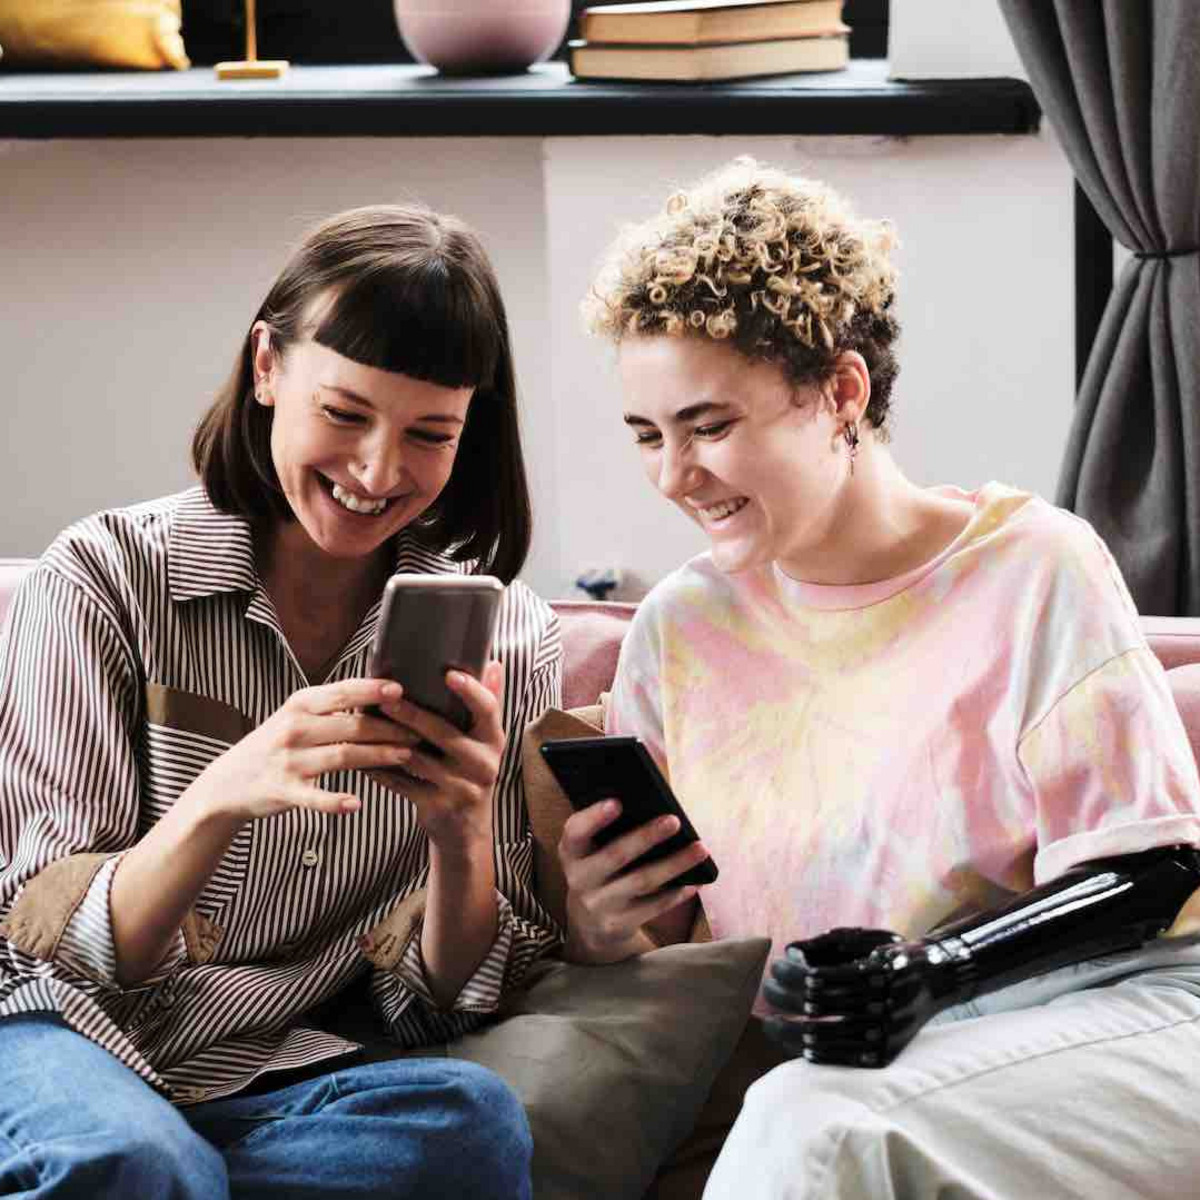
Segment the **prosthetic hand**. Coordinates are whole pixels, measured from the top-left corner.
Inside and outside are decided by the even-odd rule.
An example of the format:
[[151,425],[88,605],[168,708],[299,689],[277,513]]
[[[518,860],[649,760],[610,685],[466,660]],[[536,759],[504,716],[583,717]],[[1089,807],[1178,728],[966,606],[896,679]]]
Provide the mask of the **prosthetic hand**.
[[996,909],[942,927],[923,939],[909,942],[886,930],[842,928],[788,946],[784,957],[775,960],[763,989],[766,1000],[785,1015],[766,1019],[765,1031],[787,1050],[812,1062],[878,1068],[890,1063],[933,1015],[952,1005],[1047,971],[1105,954],[1142,945],[1168,928],[1185,902],[1200,886],[1200,850],[1185,846],[1174,846],[1086,863]]

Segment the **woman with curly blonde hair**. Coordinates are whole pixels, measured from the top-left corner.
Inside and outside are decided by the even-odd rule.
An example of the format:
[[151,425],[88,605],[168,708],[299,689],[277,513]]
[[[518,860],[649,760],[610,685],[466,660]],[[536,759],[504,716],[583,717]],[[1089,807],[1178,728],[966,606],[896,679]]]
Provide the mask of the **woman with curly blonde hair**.
[[[1028,493],[994,482],[972,489],[918,486],[902,473],[886,445],[898,330],[889,226],[860,218],[828,187],[741,159],[674,196],[657,217],[624,233],[584,305],[592,329],[616,343],[627,423],[652,485],[706,532],[710,548],[661,581],[641,605],[623,647],[605,730],[641,738],[663,767],[702,840],[648,866],[637,860],[678,826],[666,817],[598,848],[592,839],[619,812],[619,796],[572,816],[559,846],[569,886],[569,951],[581,961],[611,962],[687,936],[700,902],[715,937],[769,934],[775,955],[755,1014],[788,1059],[754,1083],[708,1183],[706,1197],[1180,1195],[1194,1190],[1195,1142],[1188,1092],[1200,1059],[1200,947],[1194,934],[1200,871],[1200,779],[1171,691],[1112,558],[1088,524]],[[711,853],[721,874],[702,894],[671,881]]]

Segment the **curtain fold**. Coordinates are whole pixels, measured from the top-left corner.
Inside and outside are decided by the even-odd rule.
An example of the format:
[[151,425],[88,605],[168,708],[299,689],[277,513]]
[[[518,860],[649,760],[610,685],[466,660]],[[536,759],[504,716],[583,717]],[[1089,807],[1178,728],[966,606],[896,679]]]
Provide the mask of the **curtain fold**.
[[1090,521],[1112,550],[1142,614],[1200,616],[1200,70],[1200,0],[998,0],[1039,102],[1061,141],[1077,179],[1112,235],[1134,253],[1114,286],[1081,383],[1055,500]]

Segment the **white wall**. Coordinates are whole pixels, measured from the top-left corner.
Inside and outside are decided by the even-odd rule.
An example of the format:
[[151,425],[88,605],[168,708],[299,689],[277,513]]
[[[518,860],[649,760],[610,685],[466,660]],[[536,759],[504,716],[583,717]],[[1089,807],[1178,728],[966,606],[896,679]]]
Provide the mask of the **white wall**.
[[85,512],[162,493],[187,484],[190,429],[230,365],[246,324],[292,242],[307,223],[339,208],[412,194],[475,223],[493,253],[511,312],[538,526],[526,579],[546,595],[568,594],[578,568],[613,562],[646,586],[700,546],[692,529],[648,491],[622,425],[609,351],[581,333],[576,310],[596,260],[620,222],[646,215],[676,185],[742,151],[822,177],[848,192],[866,214],[891,216],[900,232],[902,372],[896,395],[896,455],[917,480],[972,483],[992,477],[1051,493],[1069,419],[1072,395],[1071,176],[1051,136],[1009,138],[767,138],[193,140],[0,143],[0,355],[6,394],[0,457],[0,555],[35,555],[64,524]]
[[890,0],[888,54],[891,77],[899,79],[982,77],[1027,77],[996,0],[953,0],[952,5],[933,0]]

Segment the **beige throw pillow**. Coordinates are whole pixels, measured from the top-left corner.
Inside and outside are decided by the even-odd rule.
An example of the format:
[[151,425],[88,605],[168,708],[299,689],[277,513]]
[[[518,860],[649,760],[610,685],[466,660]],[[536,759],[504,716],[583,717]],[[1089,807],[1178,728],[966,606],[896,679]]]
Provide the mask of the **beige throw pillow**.
[[566,884],[557,853],[557,845],[563,825],[573,810],[539,751],[540,744],[549,740],[596,737],[603,733],[601,707],[597,705],[567,712],[551,708],[524,730],[522,742],[522,769],[525,793],[534,842],[534,869],[536,893],[540,901],[562,929],[566,927]]
[[170,67],[184,70],[190,65],[182,40],[180,0],[0,0],[0,42],[4,47],[4,65],[12,68],[22,65],[65,66],[91,65],[151,69]]
[[671,945],[625,962],[598,967],[543,960],[532,969],[527,986],[509,998],[499,1023],[448,1044],[446,1054],[491,1068],[508,1081],[525,1105],[534,1139],[533,1200],[636,1200],[648,1189],[660,1165],[691,1131],[717,1077],[745,1028],[769,951],[769,938]]

